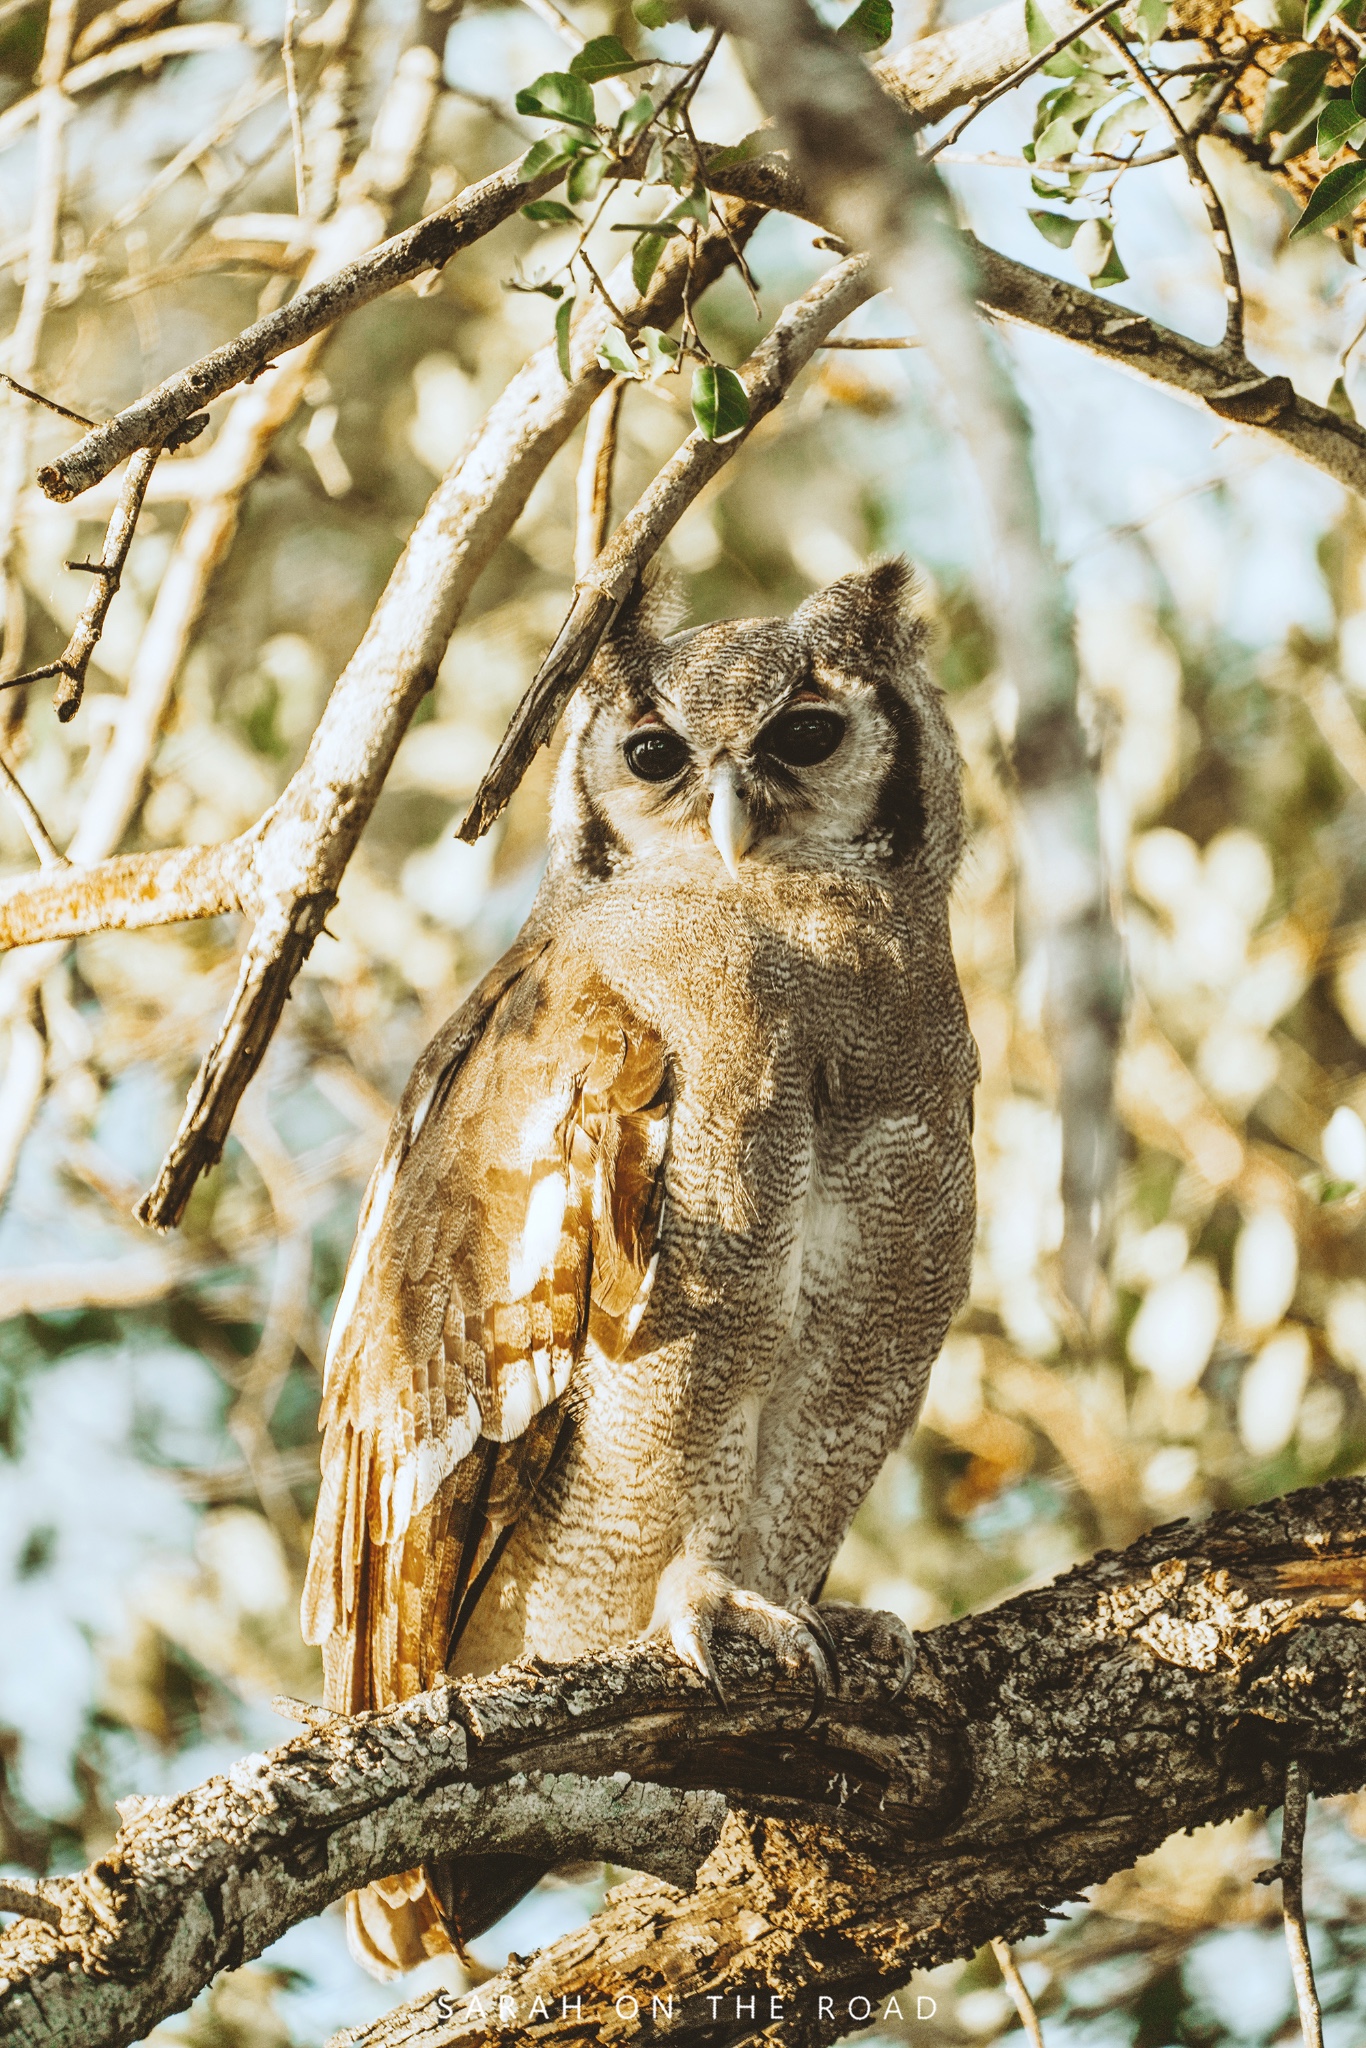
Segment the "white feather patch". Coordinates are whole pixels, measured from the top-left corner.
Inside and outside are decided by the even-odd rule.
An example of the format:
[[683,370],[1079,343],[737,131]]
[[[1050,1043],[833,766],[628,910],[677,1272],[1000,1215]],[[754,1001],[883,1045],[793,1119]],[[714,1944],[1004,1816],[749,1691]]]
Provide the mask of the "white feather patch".
[[485,1424],[486,1433],[499,1442],[510,1442],[522,1434],[541,1405],[535,1377],[530,1362],[522,1357],[512,1360],[500,1370],[501,1422],[496,1430]]
[[368,1268],[371,1254],[381,1228],[400,1162],[397,1151],[377,1174],[372,1186],[364,1223],[354,1246],[343,1286],[334,1315],[325,1362],[324,1378],[330,1373],[348,1323],[355,1308],[362,1282]]
[[651,1258],[636,1294],[627,1312],[624,1328],[627,1341],[633,1338],[646,1309],[655,1282],[659,1261],[659,1254],[657,1250]]
[[563,1174],[548,1175],[536,1185],[529,1201],[521,1240],[509,1256],[509,1302],[515,1302],[525,1297],[553,1267],[568,1197],[568,1181]]

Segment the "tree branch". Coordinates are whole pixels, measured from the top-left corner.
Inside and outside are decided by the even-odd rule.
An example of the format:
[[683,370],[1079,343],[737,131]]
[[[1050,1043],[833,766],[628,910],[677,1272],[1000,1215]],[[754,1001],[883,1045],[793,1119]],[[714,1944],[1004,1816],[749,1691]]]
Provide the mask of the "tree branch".
[[[241,1093],[260,1061],[293,982],[332,905],[352,851],[380,793],[399,741],[435,674],[473,584],[522,511],[535,483],[613,375],[596,360],[609,315],[595,303],[573,330],[572,381],[565,383],[553,342],[537,353],[495,401],[476,435],[431,498],[377,606],[360,646],[337,681],[300,770],[251,837],[250,894],[243,904],[258,914],[227,1017],[192,1086],[184,1117],[154,1186],[138,1209],[141,1220],[161,1229],[178,1223],[196,1176],[218,1159]],[[688,273],[686,250],[662,258],[646,296],[631,300],[629,318],[668,327],[678,317]],[[739,208],[728,232],[707,236],[693,262],[692,288],[699,291],[733,260],[732,237],[743,244],[757,223],[757,211]]]
[[1032,1592],[921,1637],[918,1667],[899,1696],[900,1642],[876,1615],[827,1607],[839,1637],[843,1692],[813,1719],[805,1680],[780,1674],[748,1640],[721,1645],[727,1708],[661,1645],[640,1643],[555,1668],[533,1659],[352,1720],[303,1709],[310,1731],[176,1798],[149,1802],[81,1876],[45,1880],[29,1917],[0,1935],[0,2037],[12,2048],[120,2048],[342,1892],[431,1856],[498,1848],[551,1861],[594,1853],[655,1874],[620,1887],[594,1923],[481,1988],[484,2012],[437,1992],[349,2037],[366,2048],[465,2041],[485,2031],[489,2000],[512,1999],[506,2043],[597,2041],[615,2000],[614,2040],[647,2032],[652,1996],[675,2000],[670,2039],[699,2043],[756,2037],[758,2029],[711,2005],[757,1989],[797,2004],[790,2040],[828,2043],[850,2027],[849,2001],[893,1990],[914,1970],[1042,1929],[1045,1913],[1181,1829],[1277,1801],[1292,1756],[1320,1794],[1366,1780],[1366,1485],[1347,1479],[1203,1523],[1172,1525]]
[[709,440],[696,428],[655,478],[576,587],[573,604],[549,652],[517,708],[460,827],[459,838],[472,844],[487,831],[511,798],[538,749],[550,741],[559,717],[633,585],[690,505],[784,395],[828,331],[868,298],[873,288],[866,257],[851,257],[824,276],[781,314],[739,373],[749,401],[749,418],[743,431],[723,441]]

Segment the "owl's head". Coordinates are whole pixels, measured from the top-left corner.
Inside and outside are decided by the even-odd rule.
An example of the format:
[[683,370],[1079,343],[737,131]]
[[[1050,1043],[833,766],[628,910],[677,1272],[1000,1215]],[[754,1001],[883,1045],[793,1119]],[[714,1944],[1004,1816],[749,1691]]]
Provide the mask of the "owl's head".
[[790,618],[735,619],[668,635],[655,598],[636,604],[605,643],[573,707],[552,810],[552,855],[601,880],[629,865],[714,863],[718,884],[736,880],[752,862],[852,873],[913,869],[947,887],[958,864],[963,835],[959,754],[940,694],[923,665],[924,627],[911,606],[912,572],[899,558],[842,578],[803,603]]

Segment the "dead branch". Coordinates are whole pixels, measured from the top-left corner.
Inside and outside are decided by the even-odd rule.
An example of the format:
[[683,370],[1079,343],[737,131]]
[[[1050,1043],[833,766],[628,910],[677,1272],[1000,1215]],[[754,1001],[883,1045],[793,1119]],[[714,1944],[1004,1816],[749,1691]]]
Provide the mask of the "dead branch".
[[1280,1869],[1285,1932],[1305,2048],[1323,2048],[1322,2012],[1316,1989],[1303,1903],[1303,1849],[1309,1790],[1306,1772],[1297,1757],[1286,1763]]
[[802,298],[786,308],[739,373],[749,401],[749,419],[743,431],[723,441],[708,440],[697,428],[655,478],[586,574],[578,579],[572,606],[548,654],[518,706],[459,829],[459,838],[472,844],[488,830],[513,795],[537,750],[549,742],[560,716],[632,586],[687,509],[758,424],[778,404],[825,334],[869,296],[873,288],[866,257],[853,257],[826,274]]
[[588,572],[605,544],[611,529],[611,497],[620,413],[626,381],[618,379],[595,402],[588,415],[583,448],[576,477],[576,509],[574,568],[576,582]]
[[69,562],[66,567],[90,572],[95,582],[63,652],[55,661],[5,681],[3,688],[16,688],[51,677],[59,678],[52,704],[59,720],[68,723],[80,708],[89,665],[103,631],[109,609],[118,590],[150,476],[162,449],[156,444],[139,450],[130,460],[97,562]]
[[832,1606],[844,1685],[813,1721],[806,1682],[779,1674],[751,1643],[723,1645],[726,1708],[662,1646],[640,1643],[555,1668],[533,1660],[356,1719],[334,1718],[177,1798],[148,1802],[84,1874],[45,1881],[28,1917],[0,1935],[0,2037],[17,2048],[120,2048],[345,1890],[433,1855],[497,1847],[551,1861],[594,1853],[654,1874],[619,1887],[595,1922],[460,2000],[436,1992],[347,2037],[360,2048],[438,2047],[484,2034],[491,2005],[508,2044],[584,2042],[645,2036],[653,1998],[673,2001],[670,2038],[695,2043],[759,2038],[736,1993],[787,2001],[785,2040],[829,2043],[916,1969],[1042,1929],[1046,1912],[1186,1827],[1279,1801],[1288,1759],[1297,1756],[1317,1793],[1353,1788],[1366,1777],[1366,1488],[1357,1478],[1156,1533],[1003,1605],[921,1636],[919,1664],[899,1697],[900,1649],[878,1616]]

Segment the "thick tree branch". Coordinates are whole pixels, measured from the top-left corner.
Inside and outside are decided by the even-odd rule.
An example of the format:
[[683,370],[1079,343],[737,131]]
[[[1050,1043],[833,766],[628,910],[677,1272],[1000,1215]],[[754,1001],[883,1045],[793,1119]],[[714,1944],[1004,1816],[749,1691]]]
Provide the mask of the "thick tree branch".
[[[899,1698],[900,1643],[875,1615],[827,1608],[840,1639],[843,1692],[813,1720],[805,1681],[776,1674],[751,1643],[722,1644],[726,1708],[662,1646],[638,1644],[557,1669],[533,1660],[349,1721],[305,1709],[311,1731],[177,1798],[148,1803],[81,1877],[45,1881],[30,1916],[0,1936],[0,2039],[14,2048],[116,2048],[184,2006],[218,1969],[240,1963],[345,1890],[436,1853],[497,1847],[550,1859],[597,1853],[656,1874],[619,1888],[595,1923],[481,1989],[514,2002],[499,2039],[529,2043],[533,1999],[548,2003],[536,2041],[597,2042],[614,2001],[639,2000],[641,2017],[613,2019],[614,2040],[646,2033],[652,1997],[674,1997],[673,2039],[697,2043],[755,2037],[758,2029],[710,2004],[758,1989],[795,2002],[784,2040],[828,2043],[850,2027],[847,2002],[901,1985],[912,1970],[1043,1928],[1045,1912],[1153,1847],[1173,1831],[1277,1801],[1292,1756],[1319,1793],[1359,1785],[1366,1768],[1366,1481],[1345,1480],[1193,1526],[1176,1523],[1035,1591],[921,1637],[918,1667]],[[351,2037],[371,2048],[468,2041],[486,2026],[469,2004],[437,1993]]]

